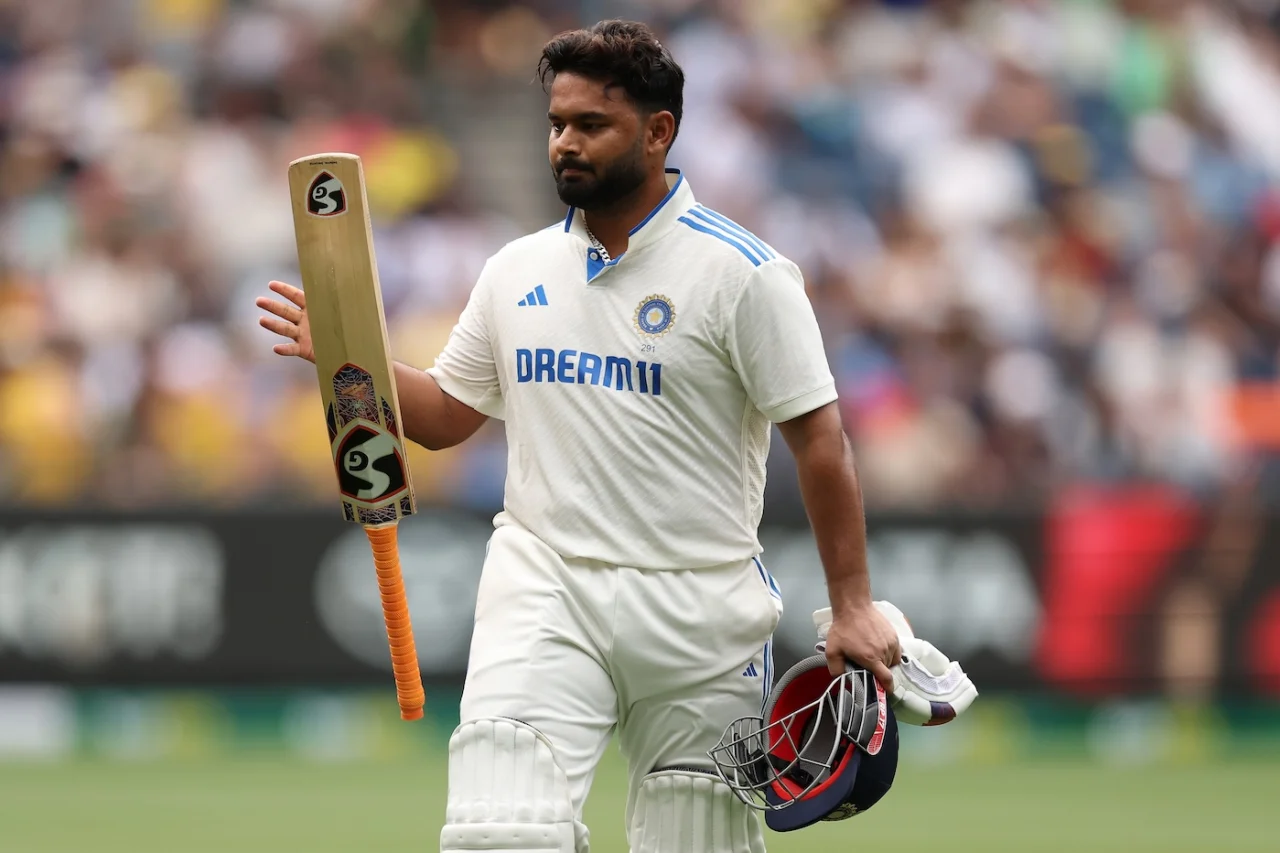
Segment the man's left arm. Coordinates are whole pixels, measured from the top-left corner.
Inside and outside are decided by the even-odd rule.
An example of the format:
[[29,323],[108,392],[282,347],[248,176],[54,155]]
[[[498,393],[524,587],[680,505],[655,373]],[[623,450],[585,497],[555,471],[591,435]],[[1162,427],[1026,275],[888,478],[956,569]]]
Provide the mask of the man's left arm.
[[825,652],[832,675],[843,673],[846,658],[867,667],[888,690],[893,686],[889,667],[897,663],[900,655],[897,632],[873,605],[867,562],[865,515],[852,447],[844,431],[837,403],[831,403],[777,425],[796,461],[799,486],[826,576],[833,620],[826,642]]
[[802,496],[815,536],[828,584],[834,618],[825,649],[832,674],[843,673],[846,658],[870,669],[887,689],[893,682],[888,668],[899,661],[898,637],[891,624],[873,606],[867,570],[865,524],[860,490],[851,447],[842,428],[833,378],[828,365],[817,320],[798,267],[788,260],[779,258],[756,267],[736,299],[728,325],[727,344],[734,365],[754,405],[780,429],[796,459]]

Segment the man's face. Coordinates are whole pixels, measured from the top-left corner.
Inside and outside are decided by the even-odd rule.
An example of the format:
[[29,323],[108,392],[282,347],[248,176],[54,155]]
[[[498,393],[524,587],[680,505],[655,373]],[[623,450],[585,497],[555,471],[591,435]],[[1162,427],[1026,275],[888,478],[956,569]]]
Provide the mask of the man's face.
[[550,123],[549,156],[559,197],[565,204],[587,210],[607,208],[639,188],[646,178],[645,118],[619,86],[606,87],[604,82],[569,73],[561,73],[551,85],[548,118]]

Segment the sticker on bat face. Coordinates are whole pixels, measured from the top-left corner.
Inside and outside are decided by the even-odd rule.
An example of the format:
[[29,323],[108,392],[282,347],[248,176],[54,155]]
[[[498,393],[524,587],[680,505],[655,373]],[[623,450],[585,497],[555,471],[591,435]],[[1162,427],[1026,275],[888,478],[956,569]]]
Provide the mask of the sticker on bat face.
[[310,214],[320,217],[330,217],[340,215],[347,211],[347,201],[344,187],[338,179],[326,171],[322,171],[313,180],[308,190],[307,209]]
[[378,423],[379,419],[378,394],[372,377],[366,370],[348,363],[335,373],[332,382],[337,407],[336,424],[340,428],[353,420],[360,419]]
[[396,440],[385,432],[364,424],[356,424],[342,439],[335,455],[340,491],[343,495],[362,503],[375,503],[393,497],[407,487],[406,473]]

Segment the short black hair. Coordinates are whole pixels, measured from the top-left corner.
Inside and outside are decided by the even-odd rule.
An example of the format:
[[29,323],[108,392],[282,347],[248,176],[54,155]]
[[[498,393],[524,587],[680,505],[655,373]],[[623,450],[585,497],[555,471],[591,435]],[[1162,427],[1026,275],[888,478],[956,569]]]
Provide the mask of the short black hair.
[[544,45],[538,67],[538,75],[545,92],[558,73],[570,72],[621,87],[636,105],[649,113],[667,111],[674,115],[675,125],[672,142],[678,132],[683,110],[684,72],[648,25],[638,22],[619,20],[604,20],[589,28],[563,32]]

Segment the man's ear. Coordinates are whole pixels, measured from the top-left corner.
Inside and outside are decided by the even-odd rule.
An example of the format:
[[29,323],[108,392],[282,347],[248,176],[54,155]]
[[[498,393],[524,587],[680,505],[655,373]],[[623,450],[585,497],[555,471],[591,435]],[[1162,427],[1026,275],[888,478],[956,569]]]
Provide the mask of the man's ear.
[[674,140],[676,128],[674,116],[668,111],[659,111],[654,113],[649,117],[647,133],[647,147],[660,151],[664,153],[670,148]]

